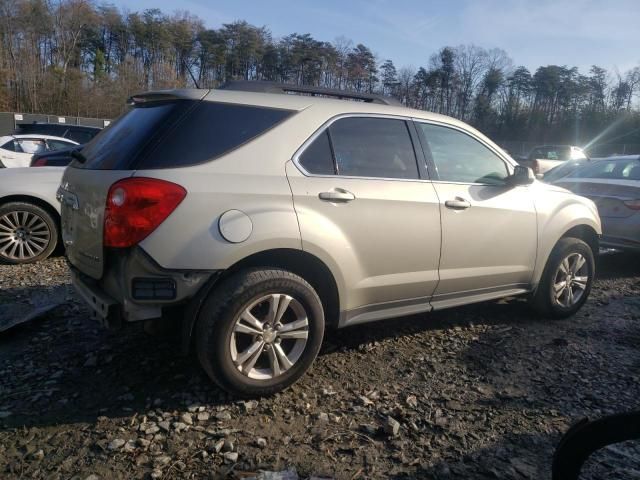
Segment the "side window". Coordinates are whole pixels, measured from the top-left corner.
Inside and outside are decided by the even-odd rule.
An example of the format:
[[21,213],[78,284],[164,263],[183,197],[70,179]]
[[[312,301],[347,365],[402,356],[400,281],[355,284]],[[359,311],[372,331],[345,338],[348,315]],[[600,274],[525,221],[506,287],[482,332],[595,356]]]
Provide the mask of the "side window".
[[8,151],[15,152],[14,141],[15,140],[11,140],[0,146],[0,148],[1,148]]
[[72,147],[74,144],[67,142],[56,140],[47,140],[48,150],[50,151],[54,151]]
[[509,174],[507,167],[504,161],[484,145],[467,134],[451,128],[423,123],[417,123],[424,134],[435,165],[439,180],[443,181],[467,183],[478,183],[502,185]]
[[333,146],[337,171],[338,175],[386,178],[415,179],[419,178],[416,156],[406,122],[402,120],[364,117],[351,117],[338,120],[329,127],[329,132]]
[[17,142],[21,149],[23,153],[33,154],[40,153],[46,150],[46,146],[44,140],[38,139],[19,139],[15,142]]
[[304,151],[300,157],[300,164],[306,171],[312,174],[325,175],[334,175],[335,171],[328,131],[326,130],[320,134]]

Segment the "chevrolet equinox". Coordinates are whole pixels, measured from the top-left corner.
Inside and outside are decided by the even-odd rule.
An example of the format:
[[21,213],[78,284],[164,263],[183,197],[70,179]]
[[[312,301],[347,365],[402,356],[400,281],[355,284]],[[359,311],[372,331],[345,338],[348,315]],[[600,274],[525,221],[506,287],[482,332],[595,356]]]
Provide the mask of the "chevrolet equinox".
[[535,309],[548,319],[572,316],[586,301],[595,274],[594,260],[601,228],[595,204],[563,189],[536,181],[530,169],[520,166],[489,139],[466,124],[446,116],[405,108],[382,97],[355,95],[303,88],[261,88],[257,83],[249,88],[175,90],[150,92],[131,97],[128,111],[85,146],[66,170],[58,194],[62,211],[62,233],[75,287],[99,319],[108,326],[171,318],[180,323],[184,347],[193,347],[206,373],[221,387],[239,396],[269,395],[292,384],[308,370],[319,351],[325,328],[348,326],[517,295],[526,295]]

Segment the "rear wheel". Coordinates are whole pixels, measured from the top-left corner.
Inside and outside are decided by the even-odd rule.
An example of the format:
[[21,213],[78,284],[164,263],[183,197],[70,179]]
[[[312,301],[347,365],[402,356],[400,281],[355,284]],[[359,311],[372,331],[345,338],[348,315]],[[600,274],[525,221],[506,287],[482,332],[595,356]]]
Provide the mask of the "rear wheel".
[[324,333],[324,315],[320,299],[311,286],[302,278],[288,271],[276,269],[252,269],[235,274],[213,290],[200,312],[196,328],[196,348],[200,362],[210,378],[227,391],[240,396],[258,396],[272,394],[289,386],[299,379],[309,368],[318,354]]
[[578,238],[562,238],[555,246],[548,260],[539,285],[532,301],[534,308],[542,314],[557,318],[566,318],[576,313],[586,301],[590,292],[595,272],[594,254],[588,244]]
[[0,207],[0,262],[16,264],[32,263],[47,258],[54,250],[58,242],[58,226],[51,214],[44,209],[34,204],[23,202],[10,202]]

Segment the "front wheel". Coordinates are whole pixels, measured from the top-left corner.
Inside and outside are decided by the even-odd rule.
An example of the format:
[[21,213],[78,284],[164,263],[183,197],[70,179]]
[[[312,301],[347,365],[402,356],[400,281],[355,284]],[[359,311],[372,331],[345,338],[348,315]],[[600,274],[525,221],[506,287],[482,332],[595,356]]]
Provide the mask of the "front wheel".
[[568,317],[576,313],[586,301],[590,292],[595,273],[594,255],[588,244],[578,238],[562,238],[555,246],[547,262],[537,290],[532,300],[533,307],[542,314],[560,319]]
[[246,397],[268,395],[284,389],[299,379],[310,367],[319,352],[324,332],[324,315],[321,301],[312,287],[302,278],[288,271],[277,269],[250,269],[233,275],[212,291],[199,314],[196,327],[196,350],[201,364],[209,376],[222,388],[233,394]]

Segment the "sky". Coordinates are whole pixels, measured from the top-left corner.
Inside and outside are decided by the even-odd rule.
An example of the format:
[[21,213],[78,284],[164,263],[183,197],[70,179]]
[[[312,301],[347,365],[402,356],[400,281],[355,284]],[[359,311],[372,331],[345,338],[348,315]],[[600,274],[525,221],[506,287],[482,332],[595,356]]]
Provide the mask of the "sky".
[[210,29],[235,20],[245,20],[256,26],[267,26],[276,38],[292,33],[309,33],[318,40],[332,41],[341,36],[366,45],[383,61],[390,58],[398,68],[404,66],[426,66],[430,56],[442,47],[473,44],[486,48],[503,48],[517,65],[523,65],[533,71],[539,66],[552,64],[577,66],[585,75],[593,64],[621,73],[640,64],[640,0],[377,0],[182,0],[178,2],[166,0],[139,0],[133,1],[111,0],[109,2],[132,11],[159,8],[166,13],[185,10],[200,17]]

